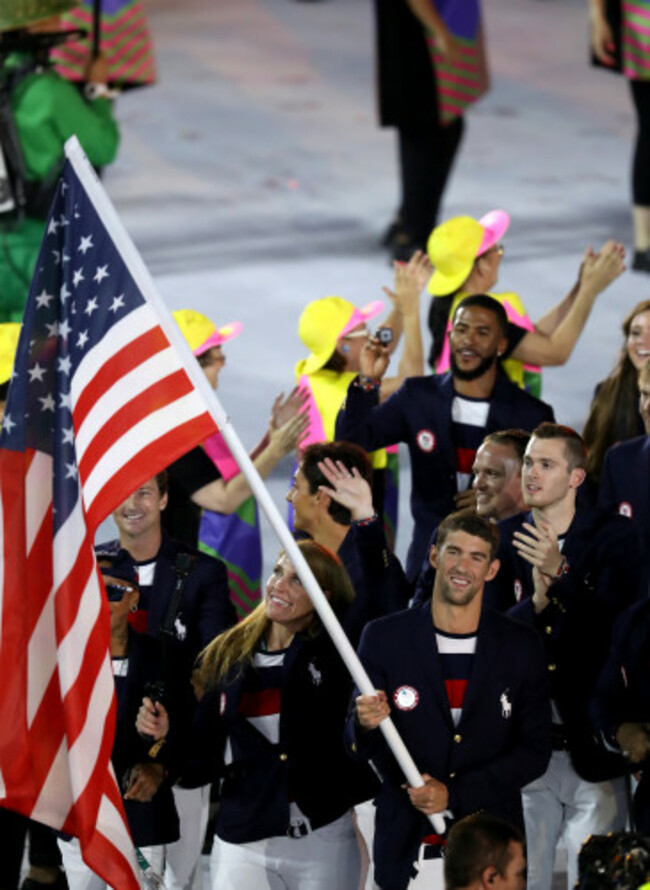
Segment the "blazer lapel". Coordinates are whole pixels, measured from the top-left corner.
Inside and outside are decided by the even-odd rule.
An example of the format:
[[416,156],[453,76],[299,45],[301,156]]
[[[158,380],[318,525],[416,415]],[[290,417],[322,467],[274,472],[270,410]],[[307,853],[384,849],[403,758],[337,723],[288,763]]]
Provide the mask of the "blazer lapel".
[[489,614],[483,613],[478,630],[474,661],[465,694],[459,727],[463,725],[478,696],[485,693],[485,685],[484,678],[491,675],[493,663],[499,651],[499,641],[491,632],[482,632],[485,623],[489,622]]

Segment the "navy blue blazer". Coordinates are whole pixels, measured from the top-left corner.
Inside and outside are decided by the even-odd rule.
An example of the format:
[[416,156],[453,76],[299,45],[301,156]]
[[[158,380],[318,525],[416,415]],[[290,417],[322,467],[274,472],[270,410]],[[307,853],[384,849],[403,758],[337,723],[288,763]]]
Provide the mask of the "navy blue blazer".
[[[416,578],[426,553],[427,544],[434,529],[453,510],[456,491],[456,458],[452,436],[451,411],[454,392],[452,375],[448,374],[409,378],[385,403],[378,404],[378,390],[365,391],[353,381],[337,418],[336,439],[354,442],[371,451],[397,442],[405,442],[409,448],[412,474],[411,509],[415,525],[407,559],[406,574],[412,583]],[[497,378],[491,397],[485,433],[515,427],[531,430],[542,422],[554,420],[552,408],[514,385],[501,372]]]
[[[161,639],[160,630],[164,625],[176,582],[174,567],[179,553],[189,553],[193,559],[190,571],[185,581],[173,635],[169,642],[176,671],[179,658],[190,671],[198,654],[213,638],[236,622],[236,612],[230,600],[226,569],[224,563],[163,534],[161,546],[156,558],[155,570],[147,617],[147,633],[156,638]],[[96,546],[96,553],[118,553],[121,548],[119,540]]]
[[[449,790],[449,806],[457,820],[480,809],[523,827],[520,789],[543,773],[551,755],[550,714],[547,672],[541,644],[533,632],[505,616],[484,610],[480,623],[475,657],[458,727],[454,727],[440,663],[429,603],[370,623],[364,630],[358,653],[375,687],[385,691],[391,706],[391,716],[418,768],[445,783]],[[430,822],[412,806],[402,786],[404,779],[379,730],[361,732],[353,710],[347,722],[346,737],[351,755],[374,761],[384,779],[378,796],[374,855],[376,883],[385,890],[402,890],[407,886],[422,838],[432,832]],[[402,710],[396,703],[396,693],[407,686],[414,692],[415,706]]]
[[603,508],[612,510],[634,519],[646,532],[646,539],[650,544],[650,436],[641,436],[614,445],[608,449],[605,455],[599,490],[598,505]]
[[[400,562],[388,546],[382,521],[376,517],[373,521],[361,524],[353,522],[337,553],[348,573],[357,597],[351,607],[352,615],[347,617],[355,624],[357,639],[364,625],[370,620],[407,608],[411,590]],[[355,622],[354,615],[358,610],[359,614]]]
[[[368,767],[354,762],[347,755],[343,740],[343,733],[352,687],[351,678],[327,633],[322,629],[314,638],[301,633],[295,636],[284,658],[281,686],[280,734],[278,744],[272,744],[239,713],[245,674],[235,671],[231,679],[204,695],[199,704],[193,726],[183,778],[183,785],[199,785],[221,778],[220,803],[216,824],[216,835],[230,843],[243,843],[286,834],[289,823],[289,801],[294,799],[314,829],[334,821],[357,803],[373,796],[377,789],[377,778]],[[223,753],[226,737],[230,742],[234,762],[224,768]]]
[[536,616],[531,598],[533,593],[532,567],[520,557],[511,542],[513,534],[524,522],[532,523],[532,514],[524,513],[498,523],[502,537],[499,555],[501,566],[497,577],[487,585],[492,602],[504,607],[518,601],[508,614],[537,629],[545,648],[551,684],[551,694],[562,720],[574,769],[587,781],[600,781],[620,773],[620,762],[596,743],[589,719],[588,705],[600,670],[609,652],[613,621],[622,610],[642,595],[644,578],[641,534],[636,524],[621,516],[610,515],[598,509],[578,508],[566,535],[562,552],[569,562],[569,571],[550,587],[550,604]]
[[[619,616],[614,627],[610,654],[599,677],[590,707],[591,717],[595,728],[603,734],[607,740],[615,745],[615,732],[623,722],[650,723],[650,600],[646,599],[628,608]],[[634,807],[637,830],[644,834],[650,834],[650,774],[646,760],[634,800]]]
[[[117,708],[115,738],[111,757],[118,783],[124,793],[127,775],[134,766],[145,763],[160,763],[173,776],[179,767],[189,702],[186,683],[180,683],[180,676],[173,682],[167,684],[165,702],[173,729],[155,757],[150,755],[151,743],[139,736],[135,728],[135,720],[148,683],[155,682],[159,679],[161,656],[160,644],[147,636],[130,631],[127,655],[128,659],[127,674],[117,687]],[[132,837],[136,846],[150,846],[173,842],[179,839],[179,822],[169,781],[165,780],[150,802],[123,801]]]

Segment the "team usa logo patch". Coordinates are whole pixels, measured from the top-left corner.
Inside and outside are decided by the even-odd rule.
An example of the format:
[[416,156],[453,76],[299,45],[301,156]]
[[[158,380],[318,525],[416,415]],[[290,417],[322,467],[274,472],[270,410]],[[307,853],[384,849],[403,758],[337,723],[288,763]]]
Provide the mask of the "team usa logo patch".
[[416,438],[416,442],[421,451],[427,453],[431,453],[434,449],[436,445],[436,438],[432,431],[425,429],[418,431]]
[[419,694],[413,687],[405,685],[400,687],[394,692],[393,699],[395,705],[399,710],[409,711],[414,709],[417,705],[419,701]]
[[220,696],[219,708],[219,712],[222,717],[225,713],[226,707],[226,693],[222,692]]
[[517,603],[521,601],[523,592],[522,585],[520,579],[515,579],[514,584],[514,596]]
[[619,504],[618,513],[628,518],[632,518],[633,512],[632,505],[628,502],[624,501]]

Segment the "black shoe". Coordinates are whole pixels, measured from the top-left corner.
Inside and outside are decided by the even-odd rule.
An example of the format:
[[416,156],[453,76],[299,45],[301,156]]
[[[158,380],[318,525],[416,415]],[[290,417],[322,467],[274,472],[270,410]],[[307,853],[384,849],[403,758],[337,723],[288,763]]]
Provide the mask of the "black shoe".
[[392,244],[391,252],[393,261],[402,262],[407,263],[417,250],[424,250],[423,246],[411,240],[408,236],[398,236]]
[[633,256],[632,267],[633,270],[650,273],[650,248],[642,251],[635,251]]
[[403,233],[401,218],[398,214],[391,222],[384,232],[380,240],[380,246],[387,248],[392,248],[395,240],[399,234]]

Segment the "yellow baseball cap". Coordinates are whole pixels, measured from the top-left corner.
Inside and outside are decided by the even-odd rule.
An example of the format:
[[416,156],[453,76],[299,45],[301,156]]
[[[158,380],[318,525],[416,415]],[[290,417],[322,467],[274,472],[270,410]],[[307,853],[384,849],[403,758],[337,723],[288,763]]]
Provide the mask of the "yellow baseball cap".
[[303,311],[299,320],[298,332],[301,340],[310,352],[309,356],[296,364],[296,372],[298,376],[312,373],[323,367],[335,351],[339,339],[355,327],[366,322],[383,311],[384,303],[380,300],[374,301],[359,309],[346,299],[336,296],[329,296],[309,303]]
[[509,227],[510,217],[504,210],[493,210],[478,220],[468,216],[457,216],[436,227],[428,238],[427,249],[434,271],[427,288],[428,292],[435,296],[443,296],[453,293],[460,287],[470,274],[474,261],[497,243]]
[[243,326],[241,322],[232,322],[219,328],[209,319],[204,315],[194,310],[185,309],[173,312],[174,318],[195,356],[199,356],[212,348],[235,338],[241,333]]
[[21,323],[5,323],[0,325],[0,384],[6,383],[11,377],[21,327]]

